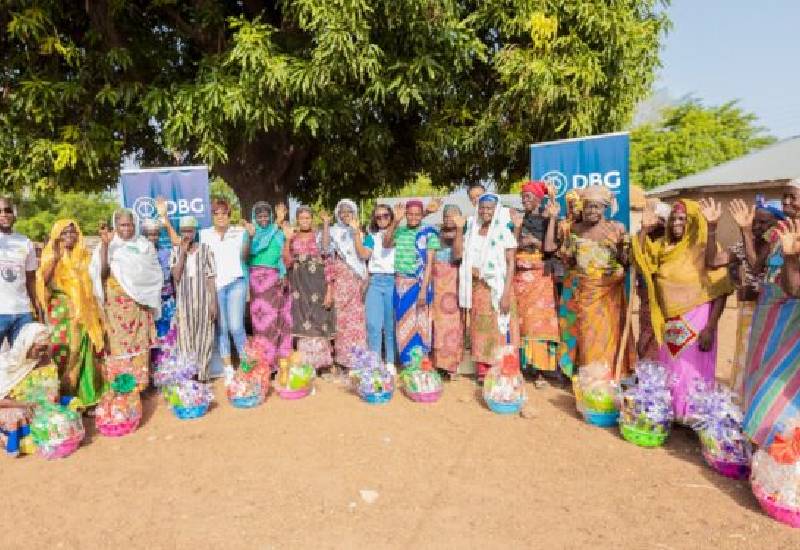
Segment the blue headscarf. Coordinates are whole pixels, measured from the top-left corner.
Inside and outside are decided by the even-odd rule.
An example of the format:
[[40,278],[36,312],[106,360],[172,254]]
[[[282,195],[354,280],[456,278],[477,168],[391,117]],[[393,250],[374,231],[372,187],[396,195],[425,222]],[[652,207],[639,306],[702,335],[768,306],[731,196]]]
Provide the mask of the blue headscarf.
[[783,211],[781,202],[777,200],[766,200],[761,196],[756,196],[756,210],[761,210],[767,212],[775,217],[776,219],[781,221],[787,219]]
[[[251,240],[250,249],[250,255],[255,256],[260,253],[269,248],[272,243],[273,239],[277,239],[278,244],[282,247],[285,239],[283,232],[274,222],[274,218],[272,206],[268,203],[263,201],[259,201],[254,204],[251,211],[251,222],[255,228],[255,233]],[[268,212],[268,221],[266,225],[260,225],[257,220],[257,215],[264,211]],[[278,266],[281,279],[286,275],[286,268],[281,255]]]

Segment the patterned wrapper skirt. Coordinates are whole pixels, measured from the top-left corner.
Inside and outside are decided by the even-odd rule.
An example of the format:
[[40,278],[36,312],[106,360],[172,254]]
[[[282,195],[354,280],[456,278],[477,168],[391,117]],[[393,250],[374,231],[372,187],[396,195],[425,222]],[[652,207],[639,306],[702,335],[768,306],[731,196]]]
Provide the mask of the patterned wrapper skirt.
[[334,309],[325,309],[324,302],[326,290],[325,263],[322,258],[306,256],[295,262],[288,275],[292,291],[292,308],[293,334],[297,339],[297,348],[303,355],[305,360],[317,369],[331,366],[333,362],[331,346],[331,340],[335,332],[336,325]]
[[252,266],[250,270],[250,293],[251,299],[250,310],[254,339],[263,352],[266,359],[273,368],[277,365],[278,359],[288,357],[292,350],[292,295],[289,286],[281,278],[277,269],[260,266]]
[[421,288],[421,284],[418,278],[397,274],[395,278],[394,307],[396,326],[395,332],[400,365],[408,365],[411,360],[411,350],[420,346],[425,354],[431,353],[431,329],[429,305],[420,306],[417,302]]
[[112,358],[123,357],[129,358],[133,365],[133,373],[137,381],[137,391],[142,391],[148,387],[149,381],[149,370],[150,348],[155,339],[155,328],[151,311],[145,306],[139,304],[126,294],[114,277],[110,276],[107,281],[106,288],[106,329],[108,336],[110,354]]
[[552,276],[545,274],[545,266],[543,262],[526,263],[526,269],[518,269],[514,277],[514,286],[520,323],[520,332],[524,364],[539,370],[552,371],[556,369],[557,349],[560,341],[558,320],[555,301],[555,289]]
[[744,376],[749,342],[751,335],[751,329],[755,313],[756,305],[756,301],[739,301],[737,315],[736,346],[731,370],[730,381],[730,387],[742,400],[744,389]]
[[465,346],[464,341],[464,325],[462,313],[458,301],[458,267],[449,262],[436,261],[433,266],[434,299],[431,307],[433,330],[433,359],[435,367],[451,372],[456,372],[462,360]]
[[511,291],[510,328],[509,334],[501,334],[498,326],[497,315],[492,305],[490,287],[483,281],[477,278],[473,278],[472,285],[472,308],[470,312],[470,333],[472,358],[474,362],[495,365],[500,358],[499,354],[503,346],[508,345],[519,348],[520,339],[516,300],[512,286]]
[[362,279],[341,259],[336,259],[334,265],[334,297],[336,321],[335,352],[336,363],[345,367],[349,365],[351,351],[355,346],[366,349],[366,321],[365,316],[364,293],[366,282]]

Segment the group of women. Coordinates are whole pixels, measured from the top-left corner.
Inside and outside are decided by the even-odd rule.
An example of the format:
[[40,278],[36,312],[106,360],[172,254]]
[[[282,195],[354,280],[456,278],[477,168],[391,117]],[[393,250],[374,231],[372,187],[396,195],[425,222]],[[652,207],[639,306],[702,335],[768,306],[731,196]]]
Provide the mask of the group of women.
[[[120,360],[132,366],[140,390],[149,386],[149,375],[172,347],[199,360],[199,380],[211,379],[233,364],[231,342],[240,358],[246,346],[245,311],[248,296],[253,340],[271,366],[297,348],[315,368],[347,367],[352,349],[365,346],[379,354],[391,369],[409,364],[414,348],[422,348],[437,368],[456,376],[468,347],[479,380],[507,349],[515,349],[540,386],[547,371],[572,376],[578,366],[601,362],[619,377],[630,371],[637,357],[658,360],[673,372],[675,413],[680,420],[686,416],[686,396],[698,381],[713,382],[716,364],[717,326],[728,296],[736,290],[740,314],[736,364],[732,383],[743,398],[747,432],[757,444],[765,444],[800,415],[800,184],[789,187],[782,200],[751,206],[734,200],[729,211],[741,230],[742,242],[725,250],[715,240],[721,208],[712,200],[648,204],[640,231],[632,237],[621,223],[609,220],[615,201],[606,186],[593,186],[568,194],[566,216],[545,182],[528,182],[521,188],[522,212],[502,206],[496,194],[469,190],[476,212],[466,216],[456,205],[444,205],[441,227],[423,224],[425,216],[439,207],[413,200],[393,207],[377,204],[365,231],[360,224],[357,204],[345,198],[336,205],[333,218],[321,211],[319,228],[309,207],[298,207],[295,226],[288,223],[286,206],[257,203],[242,227],[230,225],[231,206],[223,200],[213,201],[213,226],[200,231],[195,217],[181,217],[177,232],[168,221],[163,201],[159,202],[160,219],[140,222],[131,210],[116,211],[111,228],[100,228],[100,245],[90,254],[77,221],[64,219],[54,224],[35,279],[40,318],[46,323],[63,394],[76,396],[87,406],[97,402]],[[632,333],[626,287],[630,268],[635,268],[642,308],[638,346]],[[19,362],[36,366],[38,332],[11,350]],[[0,412],[14,409],[13,384],[20,380],[18,371],[13,378],[0,375]]]

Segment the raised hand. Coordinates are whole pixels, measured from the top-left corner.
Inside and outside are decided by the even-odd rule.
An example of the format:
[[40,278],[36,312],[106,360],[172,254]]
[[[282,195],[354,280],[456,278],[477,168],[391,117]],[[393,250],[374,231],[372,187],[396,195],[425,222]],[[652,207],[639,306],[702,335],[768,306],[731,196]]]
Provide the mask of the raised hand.
[[544,212],[547,217],[552,218],[557,218],[560,213],[560,205],[558,201],[552,198],[549,200]]
[[755,214],[755,204],[748,208],[748,207],[742,199],[734,199],[729,206],[729,212],[737,224],[741,229],[747,229],[752,227]]
[[288,209],[284,203],[278,203],[275,208],[275,214],[276,218],[275,221],[276,225],[280,227],[287,218]]
[[524,217],[523,213],[516,209],[517,208],[513,208],[509,210],[511,215],[511,220],[515,228],[516,227],[521,227],[523,223]]
[[398,202],[393,208],[394,217],[397,224],[398,223],[405,218],[405,206],[402,202]]
[[99,235],[103,244],[107,245],[110,244],[114,237],[114,233],[107,225],[105,221],[101,221],[99,227]]
[[354,234],[358,235],[361,231],[361,228],[357,219],[353,218],[354,219],[351,219],[348,225],[353,230]]
[[648,232],[658,225],[659,219],[652,205],[648,205],[643,211],[642,222],[642,228],[646,234]]
[[283,232],[286,239],[286,240],[290,240],[293,236],[294,232],[293,226],[289,223],[288,222],[284,222],[281,226],[281,228]]
[[54,238],[53,247],[53,252],[54,260],[57,262],[62,258],[63,252],[61,245],[61,241],[60,237],[55,239]]
[[189,238],[184,236],[181,239],[179,247],[180,247],[180,252],[184,254],[188,253],[189,250],[192,244],[192,239]]
[[454,214],[452,217],[453,221],[455,225],[458,229],[462,229],[465,227],[466,223],[466,218],[462,215],[458,214]]
[[714,199],[709,197],[701,200],[700,202],[701,212],[709,224],[716,224],[719,220],[721,216],[722,210],[721,204],[717,203]]
[[159,216],[162,220],[165,220],[167,216],[167,206],[165,198],[159,195],[156,200],[156,209]]
[[332,219],[330,214],[325,210],[321,210],[319,214],[319,216],[322,221],[325,225],[329,225]]
[[246,230],[251,238],[255,236],[256,231],[254,226],[250,221],[242,219],[242,223],[243,225]]
[[782,250],[784,255],[795,255],[800,254],[800,221],[789,218],[777,226],[777,230],[780,237]]
[[435,198],[428,203],[426,207],[426,212],[427,214],[431,214],[435,213],[439,210],[441,206],[441,201],[437,198]]

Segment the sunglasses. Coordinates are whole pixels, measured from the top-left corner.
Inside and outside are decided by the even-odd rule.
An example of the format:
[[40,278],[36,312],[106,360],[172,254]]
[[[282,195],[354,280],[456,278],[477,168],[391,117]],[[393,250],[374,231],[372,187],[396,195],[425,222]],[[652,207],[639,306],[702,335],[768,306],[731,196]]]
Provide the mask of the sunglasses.
[[4,207],[0,208],[0,214],[4,214],[13,215],[14,213],[14,209],[11,207]]

